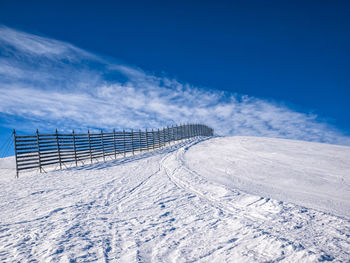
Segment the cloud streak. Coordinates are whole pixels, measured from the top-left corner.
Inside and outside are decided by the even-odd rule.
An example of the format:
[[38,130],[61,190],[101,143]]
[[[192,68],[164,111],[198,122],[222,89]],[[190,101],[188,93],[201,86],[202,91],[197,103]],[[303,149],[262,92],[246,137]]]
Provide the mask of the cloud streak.
[[219,135],[246,135],[276,137],[350,145],[350,139],[326,123],[319,122],[316,115],[299,112],[280,104],[252,97],[230,94],[220,91],[194,87],[171,78],[155,76],[135,67],[131,67],[80,49],[70,44],[52,39],[18,31],[1,25],[0,33],[0,117],[4,126],[15,127],[24,132],[33,132],[37,127],[43,131],[53,131],[57,126],[60,130],[102,128],[108,130],[114,128],[155,128],[174,124],[200,122],[212,126]]

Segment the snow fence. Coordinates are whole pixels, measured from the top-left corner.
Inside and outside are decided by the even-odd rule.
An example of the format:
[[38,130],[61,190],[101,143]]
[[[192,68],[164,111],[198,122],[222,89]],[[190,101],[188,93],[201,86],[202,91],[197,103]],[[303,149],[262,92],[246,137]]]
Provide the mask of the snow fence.
[[16,176],[18,177],[20,171],[35,169],[39,169],[41,173],[46,166],[50,166],[59,165],[60,169],[67,167],[68,163],[77,165],[87,162],[91,163],[101,160],[105,161],[107,157],[115,159],[120,156],[125,156],[137,152],[150,151],[168,145],[172,142],[180,141],[196,137],[206,137],[213,136],[214,130],[206,125],[198,124],[185,124],[187,125],[174,126],[156,130],[120,131],[93,133],[77,134],[73,132],[69,134],[62,134],[57,132],[53,134],[39,134],[38,129],[35,135],[17,135],[15,131],[13,132],[14,138],[16,166]]

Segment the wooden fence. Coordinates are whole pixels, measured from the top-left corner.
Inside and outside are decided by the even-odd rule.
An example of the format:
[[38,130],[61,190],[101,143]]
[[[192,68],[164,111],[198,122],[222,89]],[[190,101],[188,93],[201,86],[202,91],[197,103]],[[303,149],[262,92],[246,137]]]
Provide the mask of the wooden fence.
[[92,163],[97,160],[101,160],[105,161],[107,157],[116,159],[119,156],[126,156],[126,154],[135,154],[135,152],[140,152],[153,150],[170,144],[170,143],[195,137],[206,136],[213,136],[213,129],[205,125],[197,124],[189,124],[164,128],[160,130],[143,131],[139,130],[107,132],[79,134],[73,132],[68,134],[62,134],[57,132],[52,134],[39,134],[38,129],[35,135],[17,135],[15,131],[13,132],[14,138],[16,165],[16,176],[18,177],[20,171],[32,169],[39,169],[41,173],[46,166],[59,165],[60,169],[65,168],[67,163],[72,163],[76,165],[88,162]]

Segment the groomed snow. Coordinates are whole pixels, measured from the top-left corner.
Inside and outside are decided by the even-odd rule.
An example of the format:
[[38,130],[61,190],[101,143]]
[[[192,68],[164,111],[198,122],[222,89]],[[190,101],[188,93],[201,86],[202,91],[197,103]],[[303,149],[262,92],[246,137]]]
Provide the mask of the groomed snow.
[[0,160],[0,262],[227,262],[303,262],[330,261],[349,262],[350,256],[349,183],[349,147],[274,139],[247,137],[228,137],[192,142],[132,157],[44,174],[31,173],[20,175],[20,179],[14,179],[13,157]]
[[300,141],[254,137],[240,137],[227,137],[215,138],[192,147],[186,152],[185,159],[189,168],[207,179],[224,185],[233,189],[240,189],[248,193],[290,202],[308,207],[330,212],[350,218],[350,147]]

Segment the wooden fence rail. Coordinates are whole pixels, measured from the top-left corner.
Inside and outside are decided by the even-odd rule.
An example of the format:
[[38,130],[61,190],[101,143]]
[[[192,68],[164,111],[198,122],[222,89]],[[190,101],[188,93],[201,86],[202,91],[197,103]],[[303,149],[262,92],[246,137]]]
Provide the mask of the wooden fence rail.
[[88,162],[92,163],[99,160],[109,158],[115,159],[121,155],[125,157],[127,153],[132,154],[139,152],[154,150],[170,144],[170,143],[195,137],[203,137],[213,136],[213,129],[205,125],[199,124],[187,124],[185,125],[167,127],[160,130],[128,131],[119,131],[94,133],[78,134],[73,132],[65,134],[56,132],[52,134],[39,134],[38,129],[35,135],[17,135],[14,129],[13,133],[14,137],[16,168],[16,176],[18,177],[20,171],[32,169],[39,169],[41,173],[46,166],[59,165],[61,170],[68,163],[73,163],[77,166]]

